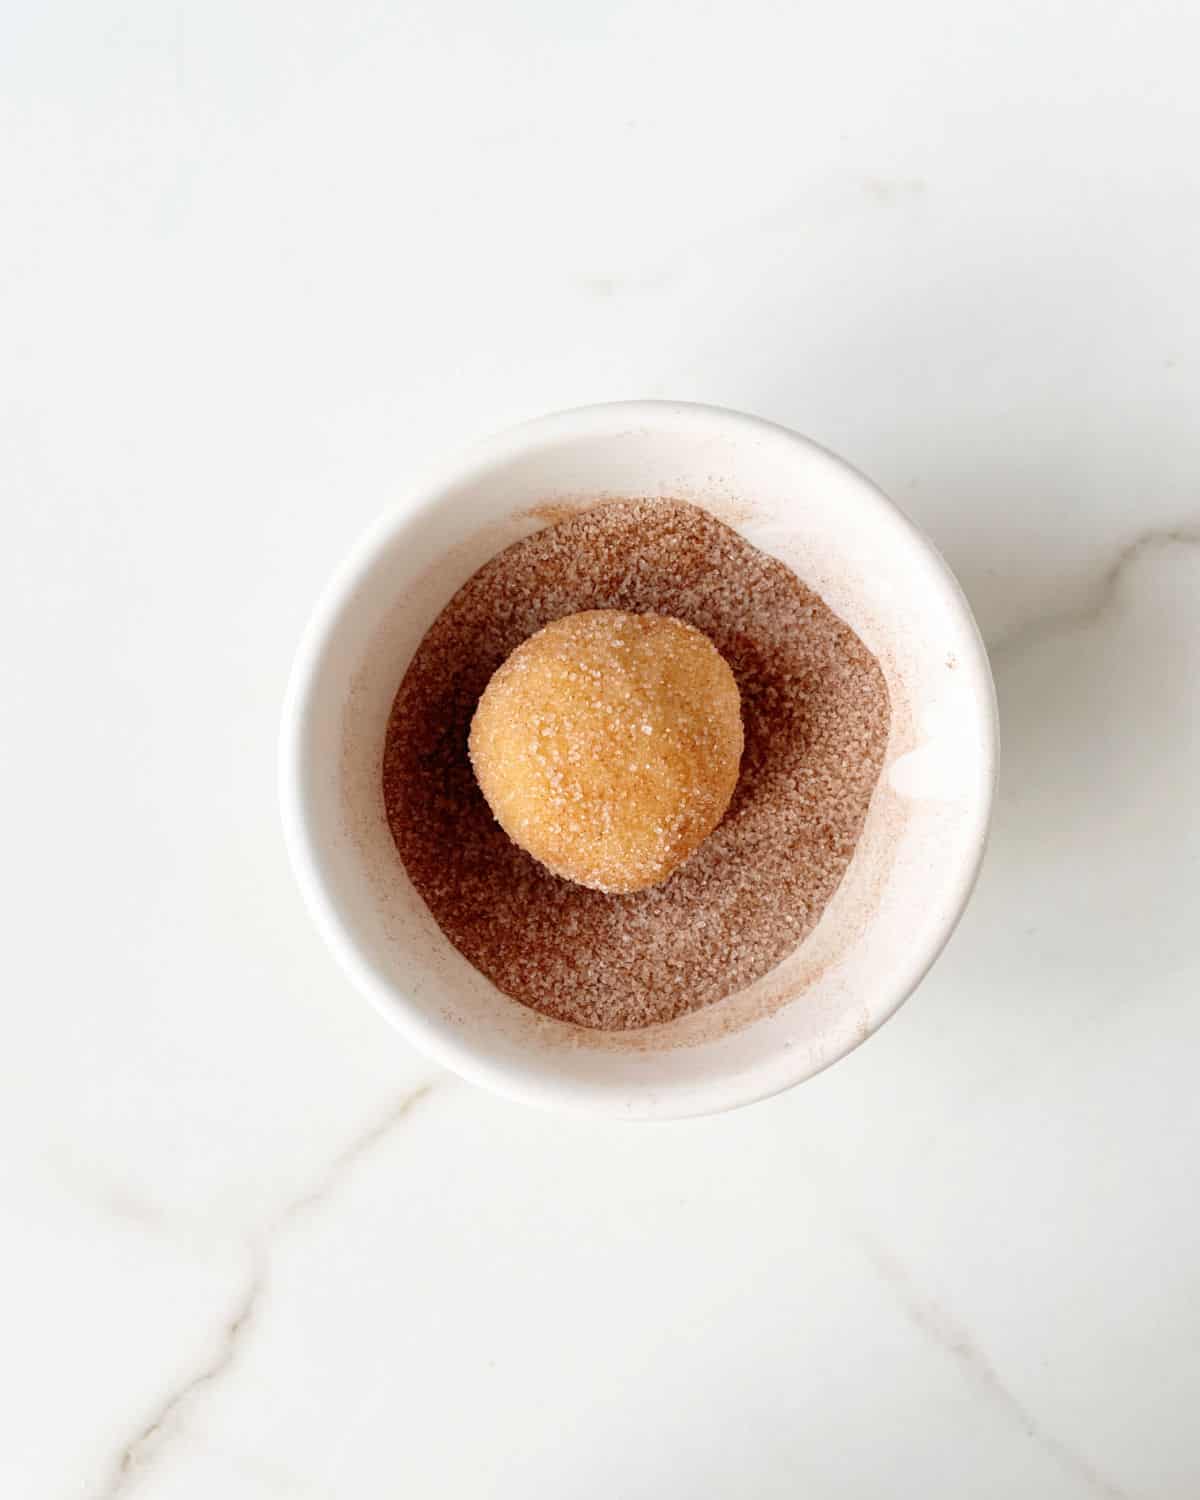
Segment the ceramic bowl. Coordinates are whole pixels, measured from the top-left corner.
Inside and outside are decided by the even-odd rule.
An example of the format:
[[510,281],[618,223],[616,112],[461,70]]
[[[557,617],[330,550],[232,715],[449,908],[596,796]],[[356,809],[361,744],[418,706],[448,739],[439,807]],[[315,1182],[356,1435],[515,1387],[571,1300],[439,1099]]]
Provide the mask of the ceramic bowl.
[[[962,591],[934,547],[868,479],[812,441],[752,416],[688,403],[636,402],[582,408],[532,421],[462,452],[448,468],[424,480],[364,538],[327,586],[299,647],[283,714],[280,763],[282,814],[292,863],[315,922],[352,980],[416,1047],[467,1079],[529,1103],[633,1119],[659,1119],[715,1112],[748,1103],[798,1083],[848,1053],[894,1013],[940,953],[968,901],[983,853],[993,794],[996,754],[995,698],[986,654]],[[758,547],[782,559],[852,627],[882,663],[894,707],[887,757],[854,858],[815,930],[793,955],[747,990],[667,1025],[623,1034],[601,1034],[543,1018],[499,992],[449,944],[410,884],[387,829],[379,780],[388,709],[422,635],[457,588],[497,551],[582,503],[617,496],[682,498],[711,510]]]

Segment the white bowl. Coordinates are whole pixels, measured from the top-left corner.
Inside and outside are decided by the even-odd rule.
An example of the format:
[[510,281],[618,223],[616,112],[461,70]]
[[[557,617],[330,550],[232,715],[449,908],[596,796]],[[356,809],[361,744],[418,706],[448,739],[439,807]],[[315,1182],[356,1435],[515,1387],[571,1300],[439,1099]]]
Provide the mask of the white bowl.
[[[490,438],[417,488],[363,540],[332,580],[302,640],[286,698],[280,753],[281,807],[292,863],[315,921],[349,975],[414,1044],[467,1079],[529,1103],[643,1120],[698,1115],[746,1104],[800,1082],[847,1053],[892,1015],[937,958],[967,902],[982,858],[992,801],[996,754],[995,699],[986,653],[958,584],[934,548],[868,480],[833,455],[790,431],[746,415],[699,405],[636,401],[554,414]],[[383,738],[394,693],[422,635],[457,588],[494,553],[582,502],[618,496],[676,497],[702,505],[792,567],[857,633],[883,665],[894,709],[887,756],[855,856],[817,927],[797,952],[746,991],[666,1025],[632,1033],[603,1034],[544,1018],[500,993],[446,941],[406,876],[386,825],[380,781]]]

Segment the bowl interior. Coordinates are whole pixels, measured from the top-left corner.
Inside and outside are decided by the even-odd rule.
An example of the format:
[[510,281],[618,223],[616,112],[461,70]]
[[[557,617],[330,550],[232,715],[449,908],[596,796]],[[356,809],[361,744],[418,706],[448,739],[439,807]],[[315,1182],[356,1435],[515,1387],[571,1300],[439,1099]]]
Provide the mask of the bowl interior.
[[[966,901],[982,854],[994,776],[994,701],[986,658],[962,593],[932,547],[861,475],[805,439],[755,419],[709,408],[641,402],[560,414],[500,436],[476,449],[375,531],[337,576],[316,614],[297,662],[285,720],[282,766],[285,824],[305,893],[327,937],[361,986],[422,1048],[469,1078],[530,1102],[645,1118],[707,1112],[760,1098],[819,1070],[868,1036],[902,1002],[940,950]],[[414,649],[451,594],[496,551],[583,503],[618,496],[675,497],[704,506],[794,569],[856,631],[884,667],[894,710],[887,757],[855,857],[817,927],[800,949],[748,990],[665,1026],[617,1036],[585,1031],[541,1017],[503,996],[450,946],[409,883],[386,826],[380,784],[382,744],[392,699]]]

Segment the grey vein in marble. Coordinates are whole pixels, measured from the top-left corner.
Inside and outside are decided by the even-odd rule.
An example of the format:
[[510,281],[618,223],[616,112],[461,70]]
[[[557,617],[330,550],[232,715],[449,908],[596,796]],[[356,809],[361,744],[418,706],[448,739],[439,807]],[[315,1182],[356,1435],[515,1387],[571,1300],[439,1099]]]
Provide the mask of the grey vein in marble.
[[[936,1302],[922,1294],[901,1262],[857,1225],[850,1232],[914,1324],[922,1333],[942,1347],[959,1365],[965,1378],[1007,1412],[1016,1425],[1063,1470],[1074,1475],[1097,1500],[1130,1500],[1129,1493],[1102,1474],[1081,1454],[1043,1426],[1003,1380],[987,1355],[981,1350],[964,1327],[955,1322]],[[989,645],[992,656],[1023,650],[1064,633],[1099,621],[1114,604],[1125,572],[1148,554],[1175,547],[1200,548],[1200,524],[1187,522],[1174,527],[1147,529],[1126,542],[1096,583],[1089,598],[1082,606],[1041,616]]]
[[851,1234],[916,1328],[953,1358],[970,1384],[1009,1416],[1025,1435],[1063,1470],[1077,1478],[1097,1500],[1132,1500],[1128,1493],[1104,1476],[1082,1455],[1044,1427],[1002,1379],[993,1364],[964,1327],[956,1322],[937,1302],[921,1293],[904,1266],[882,1245],[859,1226],[849,1227]]
[[334,1156],[315,1182],[283,1206],[250,1242],[250,1267],[246,1285],[230,1317],[223,1326],[215,1353],[197,1370],[189,1375],[161,1401],[156,1411],[123,1447],[109,1481],[96,1494],[96,1500],[119,1500],[145,1470],[148,1459],[160,1451],[175,1417],[197,1392],[217,1382],[233,1365],[247,1329],[251,1326],[266,1284],[271,1247],[280,1234],[328,1197],[363,1158],[379,1145],[436,1086],[431,1080],[405,1095],[374,1123]]
[[83,1164],[71,1149],[62,1144],[48,1148],[43,1159],[50,1170],[77,1199],[90,1203],[106,1218],[119,1221],[147,1232],[162,1231],[164,1216],[158,1205],[125,1184],[108,1176],[101,1165],[90,1162]]
[[219,1379],[232,1364],[236,1356],[240,1340],[251,1319],[265,1283],[264,1266],[255,1256],[246,1287],[232,1316],[223,1328],[219,1347],[211,1359],[198,1371],[192,1374],[163,1401],[154,1415],[124,1447],[111,1480],[99,1494],[98,1500],[113,1500],[124,1493],[142,1467],[142,1456],[165,1432],[175,1414],[197,1391]]
[[1077,608],[1045,614],[987,644],[990,652],[994,657],[1022,649],[1040,641],[1099,620],[1115,602],[1122,577],[1128,568],[1149,553],[1173,547],[1200,547],[1200,523],[1185,521],[1174,527],[1149,529],[1140,533],[1122,547],[1095,585],[1088,600]]

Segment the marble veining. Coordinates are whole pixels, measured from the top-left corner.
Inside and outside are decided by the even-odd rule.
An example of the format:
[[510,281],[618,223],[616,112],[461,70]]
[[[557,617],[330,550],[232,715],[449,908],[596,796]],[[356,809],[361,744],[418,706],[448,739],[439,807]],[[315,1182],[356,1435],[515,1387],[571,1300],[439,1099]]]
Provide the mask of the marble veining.
[[954,1360],[963,1376],[980,1398],[1001,1409],[1017,1428],[1069,1474],[1081,1480],[1089,1493],[1101,1500],[1131,1500],[1130,1493],[1109,1481],[1081,1454],[1050,1431],[1001,1378],[998,1370],[965,1327],[950,1315],[938,1301],[923,1294],[904,1265],[874,1236],[860,1226],[853,1228],[852,1237],[886,1283],[916,1328]]
[[[8,566],[0,598],[0,888],[6,896],[0,1167],[0,1495],[18,1500],[795,1500],[1193,1500],[1200,1491],[1200,1276],[1197,881],[1200,877],[1200,533],[1195,414],[1200,407],[1195,6],[1026,6],[870,0],[820,13],[754,0],[732,6],[554,4],[248,8],[228,0],[105,8],[64,1],[0,15],[7,218],[0,250],[0,480]],[[648,396],[728,404],[808,433],[870,474],[946,552],[978,609],[998,679],[1003,757],[994,834],[972,907],[916,996],[855,1055],[785,1096],[731,1115],[644,1129],[539,1115],[439,1077],[363,1003],[323,950],[293,886],[278,824],[274,758],[281,696],[300,628],[336,562],[417,473],[474,437],[556,408]]]
[[123,1447],[110,1480],[96,1494],[96,1500],[113,1500],[129,1491],[167,1441],[186,1407],[200,1391],[211,1388],[233,1366],[242,1340],[252,1326],[258,1302],[267,1285],[271,1250],[278,1237],[323,1204],[365,1156],[382,1145],[417,1105],[435,1089],[437,1082],[432,1080],[405,1094],[383,1116],[354,1138],[330,1160],[313,1183],[290,1200],[248,1243],[246,1284],[230,1317],[209,1341],[215,1352],[166,1397],[156,1411]]
[[1110,564],[1097,578],[1091,592],[1091,598],[1081,607],[1062,612],[1048,612],[987,643],[989,652],[994,658],[1029,647],[1058,632],[1096,622],[1115,603],[1120,585],[1127,569],[1148,554],[1160,549],[1177,547],[1192,548],[1200,547],[1200,522],[1189,521],[1168,527],[1157,527],[1141,531],[1121,546]]

